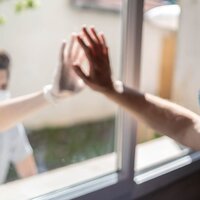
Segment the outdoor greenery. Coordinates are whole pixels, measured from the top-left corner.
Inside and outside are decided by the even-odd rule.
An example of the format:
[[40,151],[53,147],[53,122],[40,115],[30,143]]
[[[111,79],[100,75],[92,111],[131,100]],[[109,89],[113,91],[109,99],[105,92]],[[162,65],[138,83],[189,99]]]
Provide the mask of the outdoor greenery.
[[[18,0],[18,1],[14,3],[14,5],[12,9],[13,9],[17,12],[20,12],[24,10],[31,9],[35,8],[39,6],[39,0]],[[6,16],[3,16],[0,12],[0,25],[4,24],[6,21]],[[8,0],[0,0],[0,3],[2,3]]]
[[[76,163],[92,158],[110,153],[114,151],[114,142],[115,122],[114,117],[106,120],[96,122],[77,125],[69,127],[57,128],[47,128],[40,130],[28,130],[29,140],[33,148],[34,153],[36,160],[39,172],[40,173],[50,170]],[[9,175],[7,181],[12,181],[18,178],[13,167],[13,165],[10,170]]]

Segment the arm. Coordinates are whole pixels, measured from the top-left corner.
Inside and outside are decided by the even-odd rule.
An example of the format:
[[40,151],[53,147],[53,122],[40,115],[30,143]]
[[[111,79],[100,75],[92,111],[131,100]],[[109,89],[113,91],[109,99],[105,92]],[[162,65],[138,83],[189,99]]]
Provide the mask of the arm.
[[22,178],[24,178],[38,174],[37,173],[37,168],[34,157],[32,156],[34,155],[30,155],[28,156],[23,160],[19,162],[16,164],[15,165],[16,170],[18,175]]
[[45,98],[42,91],[40,92],[38,92],[28,95],[17,98],[11,99],[1,103],[0,106],[0,132],[4,131],[13,126],[17,123],[24,120],[25,118],[41,109],[48,105],[49,103]]
[[164,134],[174,139],[178,142],[182,144],[192,148],[198,150],[200,149],[200,117],[196,114],[190,111],[185,108],[173,103],[158,97],[154,96],[150,94],[143,94],[131,89],[124,87],[123,92],[119,92],[119,91],[115,89],[109,92],[104,93],[107,97],[123,107],[130,112],[139,119],[143,120],[149,126],[160,133]]
[[[108,52],[108,48],[106,44],[105,39],[103,34],[97,34],[93,27],[90,29],[90,33],[85,27],[82,30],[84,36],[79,35],[77,39],[81,46],[84,50],[88,60],[89,66],[89,75],[86,75],[82,70],[81,66],[77,65],[74,65],[74,69],[77,73],[89,87],[96,91],[100,92],[106,96],[110,99],[126,109],[132,113],[138,118],[143,120],[143,121],[154,129],[172,138],[181,143],[194,149],[200,149],[200,117],[194,113],[182,107],[170,102],[155,96],[148,94],[143,94],[122,85],[120,87],[116,86],[112,80],[111,75],[111,71]],[[89,43],[89,46],[86,44]]]
[[45,87],[44,91],[41,91],[31,94],[5,101],[0,103],[0,132],[4,131],[9,128],[13,126],[18,122],[20,122],[26,118],[31,114],[35,113],[49,104],[49,102],[55,101],[55,102],[61,99],[66,98],[81,90],[83,88],[83,84],[75,73],[72,69],[72,64],[76,58],[76,60],[80,60],[80,54],[79,49],[74,53],[72,50],[75,40],[75,36],[72,37],[66,51],[66,45],[64,41],[62,45],[60,59],[60,63],[56,69],[56,71],[53,82],[52,86],[48,87]]
[[10,130],[12,131],[12,139],[14,140],[9,143],[11,144],[10,149],[11,156],[10,158],[15,167],[16,170],[19,177],[23,178],[35,175],[36,173],[37,175],[37,168],[35,160],[33,154],[33,150],[31,146],[25,130],[23,125],[21,124],[16,124],[18,125],[14,128]]

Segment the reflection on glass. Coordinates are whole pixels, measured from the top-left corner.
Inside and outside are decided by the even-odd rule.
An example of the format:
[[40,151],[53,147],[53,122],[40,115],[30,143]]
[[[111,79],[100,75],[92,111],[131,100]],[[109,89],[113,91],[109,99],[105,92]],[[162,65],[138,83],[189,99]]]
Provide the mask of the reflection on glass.
[[[54,107],[49,108],[43,111],[23,123],[26,129],[27,137],[23,128],[23,132],[24,149],[27,149],[29,155],[33,155],[36,163],[36,168],[34,172],[38,171],[38,175],[33,178],[16,181],[15,187],[17,188],[19,184],[26,184],[31,187],[38,188],[32,195],[38,196],[47,192],[77,183],[113,172],[117,170],[115,149],[115,127],[117,107],[101,95],[94,92],[86,88],[82,93]],[[1,27],[0,32],[1,36],[0,40],[1,48],[10,53],[12,59],[11,82],[9,86],[12,96],[16,96],[40,89],[46,84],[51,81],[51,75],[57,62],[58,54],[58,49],[63,38],[68,40],[71,32],[79,32],[80,28],[83,24],[94,25],[98,31],[103,31],[107,38],[108,44],[110,47],[110,53],[114,76],[118,76],[120,70],[121,32],[121,17],[120,12],[112,12],[96,9],[88,9],[77,7],[69,1],[57,1],[43,1],[41,6],[35,10],[25,11],[17,16],[13,11],[6,15],[7,21],[5,25]],[[16,168],[15,162],[10,161],[11,166],[5,179],[4,181],[9,191],[10,183],[8,182],[18,179],[20,175]],[[12,5],[10,1],[0,4],[0,12],[3,11],[7,12]],[[44,186],[43,182],[51,182],[50,186]],[[12,139],[17,146],[17,139]],[[118,4],[119,11],[122,4]],[[2,156],[7,157],[7,153]],[[25,157],[20,157],[22,161]],[[79,168],[83,170],[78,172]],[[27,175],[35,175],[31,173]],[[73,175],[73,179],[69,174]],[[3,135],[10,135],[6,133]]]
[[[180,8],[175,1],[149,0],[145,0],[144,7],[143,37],[142,41],[141,74],[141,90],[169,100],[177,103],[173,95],[173,90],[176,86],[174,81],[174,77],[176,72],[176,55],[178,55],[177,40],[177,34],[179,31],[179,24]],[[179,144],[167,137],[151,129],[141,122],[139,122],[138,127],[136,155],[136,164],[135,169],[137,173],[145,171],[156,166],[161,165],[185,154],[188,153],[188,149]]]

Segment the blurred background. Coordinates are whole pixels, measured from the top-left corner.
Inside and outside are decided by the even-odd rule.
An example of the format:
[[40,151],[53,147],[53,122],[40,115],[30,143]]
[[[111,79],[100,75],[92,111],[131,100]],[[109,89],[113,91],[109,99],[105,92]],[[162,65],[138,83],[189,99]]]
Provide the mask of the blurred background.
[[[45,85],[51,82],[54,69],[58,63],[58,58],[60,46],[62,39],[68,40],[71,32],[79,32],[82,25],[95,25],[98,31],[103,31],[106,36],[110,50],[113,75],[115,79],[120,78],[121,64],[121,54],[122,32],[121,26],[122,6],[122,0],[42,0],[39,5],[30,3],[28,8],[24,9],[20,1],[11,0],[0,2],[0,11],[2,24],[0,27],[0,47],[10,53],[12,60],[11,79],[10,88],[13,97],[25,94],[39,90]],[[110,153],[115,151],[116,135],[116,115],[118,111],[118,107],[102,96],[86,88],[83,92],[67,100],[56,106],[47,108],[24,122],[30,142],[33,148],[38,168],[40,173],[60,167]],[[179,19],[182,13],[177,1],[155,0],[145,0],[144,9],[143,37],[142,41],[141,74],[141,91],[148,92],[176,102],[187,107],[195,112],[199,112],[197,100],[199,81],[198,71],[197,67],[198,61],[190,60],[180,53],[181,48],[188,48],[179,45],[184,35],[178,38],[180,29],[179,23]],[[158,133],[139,122],[137,138],[138,144],[146,142],[160,137],[161,133]],[[15,180],[17,177],[12,166],[7,181]],[[186,39],[189,33],[184,28],[184,32]],[[188,76],[192,77],[188,82]]]

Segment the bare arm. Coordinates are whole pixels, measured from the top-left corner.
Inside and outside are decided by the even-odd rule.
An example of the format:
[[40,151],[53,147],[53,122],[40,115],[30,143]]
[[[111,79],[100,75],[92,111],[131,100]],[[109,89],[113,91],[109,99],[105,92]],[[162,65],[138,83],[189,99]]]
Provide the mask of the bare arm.
[[24,178],[32,176],[37,174],[37,168],[34,157],[32,156],[34,155],[30,155],[28,156],[23,160],[19,162],[16,164],[15,165],[16,170],[18,174],[21,178]]
[[48,105],[49,104],[47,100],[45,99],[42,91],[40,92],[38,92],[28,95],[17,98],[11,99],[1,103],[0,106],[0,132],[4,131],[13,126],[17,123],[24,120],[27,117],[31,114],[35,112]]
[[83,87],[81,79],[78,77],[72,68],[72,63],[76,60],[80,60],[80,54],[79,49],[75,52],[71,52],[74,45],[75,39],[75,35],[71,39],[66,51],[66,44],[64,41],[61,48],[60,58],[60,62],[56,70],[55,76],[51,87],[46,87],[45,92],[41,91],[13,99],[4,101],[0,103],[0,132],[5,131],[13,126],[17,123],[22,121],[26,118],[31,114],[36,112],[43,108],[49,104],[49,102],[56,101],[60,99],[66,98],[81,90]]
[[[106,44],[105,39],[103,34],[97,34],[93,27],[88,31],[85,27],[81,30],[84,34],[84,36],[79,35],[77,39],[84,50],[88,60],[89,66],[89,75],[86,75],[82,70],[81,66],[77,65],[73,65],[76,72],[84,81],[89,87],[105,95],[113,101],[122,106],[137,117],[143,120],[147,124],[157,131],[166,135],[185,145],[190,147],[194,149],[200,149],[200,117],[194,113],[182,107],[170,102],[155,96],[148,94],[143,94],[131,89],[124,86],[117,88],[113,82],[111,76],[111,71],[108,52],[108,48]],[[86,44],[89,43],[89,46]]]
[[126,109],[127,110],[132,113],[138,118],[141,119],[148,125],[155,130],[172,138],[182,144],[192,148],[198,150],[200,149],[200,117],[196,114],[185,108],[173,103],[158,97],[154,96],[150,94],[143,94],[128,88],[124,87],[123,91],[119,92],[116,90],[110,91],[109,93],[105,92],[104,94],[109,98]]

